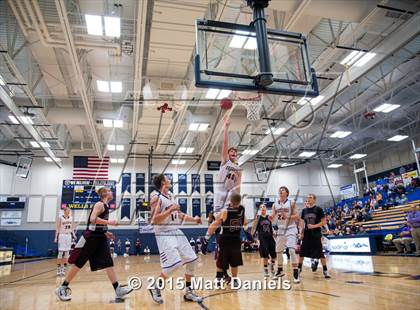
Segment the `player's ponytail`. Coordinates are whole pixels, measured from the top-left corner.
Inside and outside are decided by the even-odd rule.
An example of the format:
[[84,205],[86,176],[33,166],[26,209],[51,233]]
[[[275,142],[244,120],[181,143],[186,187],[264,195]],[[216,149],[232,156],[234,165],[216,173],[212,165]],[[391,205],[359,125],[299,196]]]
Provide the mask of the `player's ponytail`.
[[102,187],[100,188],[96,191],[98,195],[101,198],[99,199],[103,199],[107,194],[108,189],[106,187]]

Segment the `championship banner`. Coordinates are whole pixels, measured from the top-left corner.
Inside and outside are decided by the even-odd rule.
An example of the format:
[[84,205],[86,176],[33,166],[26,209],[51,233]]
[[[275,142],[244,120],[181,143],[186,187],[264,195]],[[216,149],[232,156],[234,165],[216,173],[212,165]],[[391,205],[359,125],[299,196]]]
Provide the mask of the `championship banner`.
[[136,173],[136,195],[146,194],[145,193],[145,173]]
[[121,210],[120,219],[123,220],[130,220],[131,208],[130,209],[131,203],[131,199],[129,198],[123,198],[121,201]]
[[198,193],[200,193],[200,175],[198,174],[192,174],[191,177],[191,181],[192,185],[191,190],[191,194]]
[[206,216],[207,218],[209,214],[213,209],[213,201],[214,201],[213,197],[207,197],[205,201],[206,209]]
[[187,175],[185,174],[178,174],[178,194],[187,194]]
[[149,192],[149,196],[153,191],[157,191],[158,189],[157,190],[153,184],[153,181],[155,176],[159,174],[157,173],[151,173],[151,179],[149,181],[148,188]]
[[61,204],[61,208],[68,207],[71,209],[89,209],[93,207],[95,203],[99,201],[99,197],[96,192],[99,188],[104,187],[110,188],[114,196],[113,200],[109,202],[109,206],[112,210],[116,208],[116,181],[112,180],[63,180]]
[[126,195],[131,193],[131,173],[123,173],[122,176],[121,183],[122,181],[121,191],[121,195]]
[[192,198],[192,216],[200,216],[201,218],[201,199],[199,198]]
[[205,174],[204,178],[205,180],[205,194],[212,194],[214,193],[213,182],[213,174]]
[[181,211],[182,212],[186,214],[187,214],[187,198],[178,198],[178,203],[180,207]]

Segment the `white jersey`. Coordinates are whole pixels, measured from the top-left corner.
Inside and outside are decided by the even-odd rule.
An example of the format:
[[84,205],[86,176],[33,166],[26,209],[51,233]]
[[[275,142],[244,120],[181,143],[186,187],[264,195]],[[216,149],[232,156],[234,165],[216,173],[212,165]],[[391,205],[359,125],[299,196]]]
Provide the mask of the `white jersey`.
[[276,211],[276,216],[275,223],[277,224],[279,233],[282,234],[283,231],[287,230],[288,233],[295,231],[296,231],[297,234],[297,227],[295,221],[290,220],[286,219],[281,219],[282,215],[284,216],[282,217],[290,217],[291,215],[292,209],[292,205],[293,201],[289,199],[285,199],[287,200],[283,203],[282,203],[278,200],[274,203],[274,207]]
[[[174,211],[166,218],[160,223],[155,225],[153,225],[155,233],[163,232],[167,232],[177,230],[181,222],[178,212],[179,211]],[[160,202],[158,203],[157,207],[160,207],[160,212],[162,212],[169,208],[174,204],[176,204],[175,199],[173,198],[169,195],[167,196],[159,192],[155,195],[159,198]]]
[[216,178],[215,194],[214,203],[214,212],[220,212],[224,208],[228,206],[229,202],[229,196],[232,191],[236,189],[239,185],[239,174],[241,169],[237,163],[233,163],[231,160],[227,160],[225,164],[221,166]]
[[71,234],[72,232],[72,217],[70,216],[67,218],[63,216],[65,215],[62,215],[59,217],[60,221],[59,234]]

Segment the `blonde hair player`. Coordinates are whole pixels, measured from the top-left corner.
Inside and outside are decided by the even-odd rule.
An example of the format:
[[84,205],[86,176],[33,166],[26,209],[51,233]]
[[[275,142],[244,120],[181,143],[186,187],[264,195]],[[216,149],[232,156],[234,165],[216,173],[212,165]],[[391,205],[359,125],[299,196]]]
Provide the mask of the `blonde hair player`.
[[164,174],[160,174],[154,177],[153,184],[158,189],[158,193],[151,198],[152,218],[152,222],[159,251],[162,271],[153,288],[149,290],[154,301],[159,304],[163,303],[160,289],[163,285],[162,281],[168,278],[181,266],[185,265],[185,273],[186,291],[184,297],[185,301],[201,302],[202,298],[196,295],[191,288],[191,279],[194,273],[197,256],[184,234],[178,227],[185,221],[201,224],[201,220],[200,216],[192,217],[181,212],[179,205],[175,203],[175,199],[170,195],[169,190],[172,186],[170,181]]
[[57,276],[64,276],[66,271],[67,266],[67,262],[71,248],[72,241],[72,237],[76,240],[76,236],[74,232],[74,225],[72,216],[70,208],[66,207],[63,210],[63,214],[60,215],[56,223],[56,229],[54,242],[58,244],[57,269]]
[[[224,121],[224,129],[222,150],[221,165],[216,178],[213,213],[215,218],[225,209],[229,206],[230,197],[232,193],[236,193],[240,195],[240,189],[242,173],[237,161],[237,148],[229,146],[229,127],[231,123],[229,117],[226,117]],[[207,253],[209,230],[208,230],[205,238],[201,238],[201,250],[203,254]],[[215,231],[216,237],[216,244],[218,248],[220,228]],[[225,271],[225,277],[229,279],[229,275]],[[216,261],[216,268],[220,268]]]
[[113,199],[113,194],[111,190],[105,187],[101,187],[97,192],[100,199],[94,206],[89,214],[87,226],[81,237],[76,245],[69,258],[69,263],[74,264],[69,271],[60,287],[56,288],[56,294],[61,301],[67,301],[71,300],[71,291],[69,284],[84,265],[89,261],[91,271],[95,271],[105,269],[108,277],[114,288],[115,292],[117,298],[122,298],[131,292],[133,289],[126,286],[120,286],[117,280],[113,264],[107,239],[113,238],[113,234],[108,231],[108,225],[117,225],[117,220],[109,220],[109,207],[108,202]]
[[323,274],[326,279],[332,278],[331,277],[328,272],[326,261],[326,259],[323,253],[321,238],[322,238],[321,230],[326,224],[326,217],[322,208],[316,206],[316,198],[315,194],[309,194],[307,198],[308,203],[307,207],[302,210],[301,218],[300,222],[301,230],[300,238],[302,239],[302,244],[300,249],[299,266],[299,274],[302,270],[302,264],[305,257],[316,259],[320,259],[323,267]]
[[281,186],[279,189],[279,197],[273,205],[272,210],[273,221],[277,227],[276,238],[277,265],[278,267],[275,277],[280,277],[284,276],[283,267],[283,251],[288,248],[293,268],[293,280],[295,284],[300,282],[298,267],[298,258],[296,254],[296,250],[298,230],[296,223],[299,219],[299,215],[297,209],[295,201],[289,199],[289,189],[285,186]]

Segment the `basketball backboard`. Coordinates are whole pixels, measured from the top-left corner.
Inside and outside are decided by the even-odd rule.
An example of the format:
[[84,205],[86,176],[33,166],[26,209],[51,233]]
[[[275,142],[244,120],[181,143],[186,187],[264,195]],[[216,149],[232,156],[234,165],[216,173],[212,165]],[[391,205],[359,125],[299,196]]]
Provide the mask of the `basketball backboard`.
[[[260,44],[257,39],[254,24],[246,25],[207,20],[196,20],[196,41],[195,72],[196,86],[201,87],[267,93],[304,97],[315,97],[319,94],[315,71],[311,68],[307,48],[306,39],[302,34],[269,29],[267,31],[268,53],[269,60],[259,55]],[[259,76],[265,73],[272,74],[272,85],[265,85],[259,81]],[[272,72],[265,72],[260,69],[261,61],[269,64]]]

